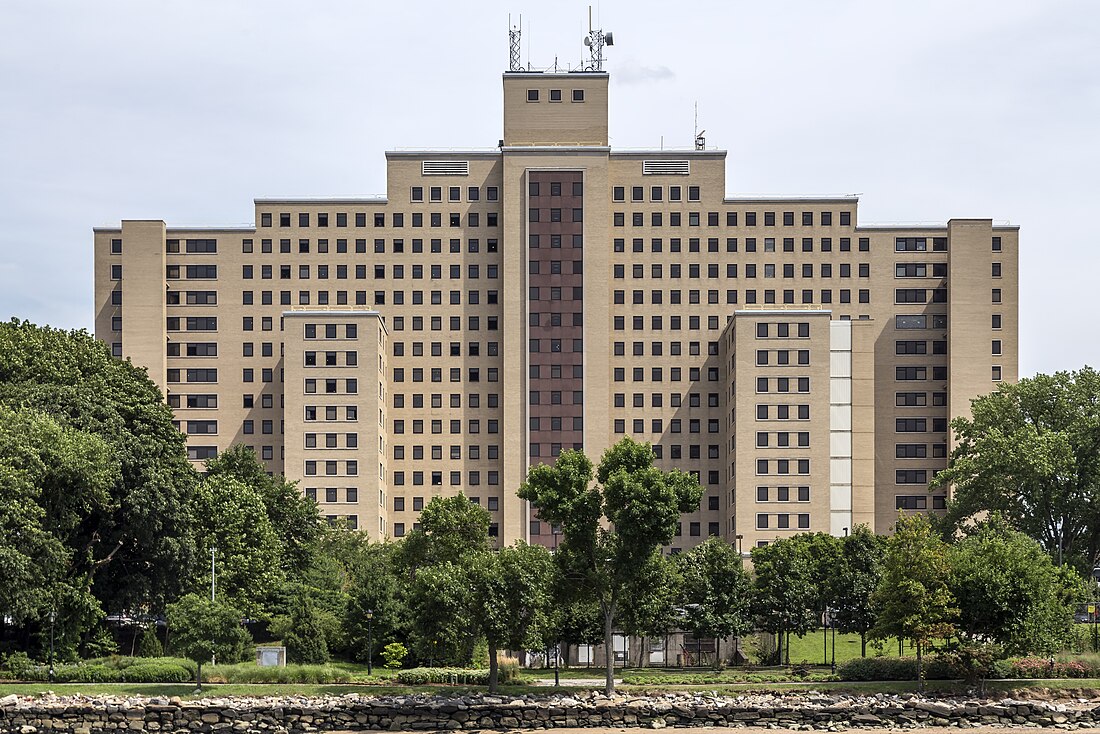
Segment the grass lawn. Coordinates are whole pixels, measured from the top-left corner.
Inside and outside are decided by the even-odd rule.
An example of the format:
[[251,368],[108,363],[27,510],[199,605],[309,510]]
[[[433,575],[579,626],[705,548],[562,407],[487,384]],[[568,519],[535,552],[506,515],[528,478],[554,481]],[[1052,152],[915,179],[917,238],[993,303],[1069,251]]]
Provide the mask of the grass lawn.
[[[792,664],[807,661],[813,664],[820,664],[824,663],[823,634],[819,629],[800,638],[793,635],[790,638],[790,660]],[[859,634],[838,634],[836,636],[836,660],[838,664],[849,659],[861,657],[861,644]],[[897,640],[889,640],[882,645],[881,654],[885,656],[898,657],[898,647]],[[868,640],[867,649],[867,657],[879,655],[879,650]],[[907,641],[903,652],[907,656],[915,656],[915,651]],[[829,658],[828,662],[832,662],[833,638],[830,633],[828,641]]]
[[[423,694],[437,694],[447,696],[486,692],[486,687],[460,686],[395,686],[340,684],[218,684],[204,683],[202,693],[196,694],[194,684],[94,684],[0,683],[0,698],[12,694],[35,696],[51,692],[58,695],[177,697],[184,699],[235,696],[239,697],[286,696],[336,696],[348,694],[359,694],[373,696]],[[500,685],[500,694],[521,696],[526,693],[550,694],[555,692],[568,693],[576,689],[518,685]]]

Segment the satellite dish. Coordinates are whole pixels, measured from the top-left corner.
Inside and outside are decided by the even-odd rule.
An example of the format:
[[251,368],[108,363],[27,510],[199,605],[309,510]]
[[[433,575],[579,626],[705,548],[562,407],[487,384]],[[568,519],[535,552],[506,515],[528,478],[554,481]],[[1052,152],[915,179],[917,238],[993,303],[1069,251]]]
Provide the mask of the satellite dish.
[[609,31],[605,36],[605,42],[608,47],[614,45],[613,40],[613,34]]
[[584,45],[590,47],[591,45],[591,40],[590,38],[586,36],[583,40]]

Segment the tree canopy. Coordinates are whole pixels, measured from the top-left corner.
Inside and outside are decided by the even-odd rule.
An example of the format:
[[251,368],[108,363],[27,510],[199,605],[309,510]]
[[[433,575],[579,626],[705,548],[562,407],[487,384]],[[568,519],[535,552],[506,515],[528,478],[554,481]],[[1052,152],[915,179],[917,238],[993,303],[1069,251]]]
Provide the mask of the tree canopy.
[[1100,374],[1089,366],[1080,370],[1025,378],[1014,384],[1002,383],[995,392],[972,400],[972,418],[958,417],[951,424],[958,438],[947,469],[935,475],[932,487],[954,486],[953,498],[948,507],[948,530],[959,528],[981,513],[996,512],[1012,527],[1039,541],[1056,558],[1060,547],[1065,559],[1086,573],[1100,563]]
[[592,483],[592,464],[581,451],[563,451],[553,466],[539,465],[532,467],[518,495],[535,505],[542,520],[562,527],[563,539],[556,554],[565,578],[581,594],[598,600],[603,618],[606,655],[606,690],[609,695],[614,689],[613,635],[621,604],[630,601],[629,591],[647,573],[653,573],[653,556],[674,537],[681,514],[697,509],[704,490],[692,475],[676,470],[666,473],[653,466],[653,448],[627,437],[605,451],[596,472],[597,485]]

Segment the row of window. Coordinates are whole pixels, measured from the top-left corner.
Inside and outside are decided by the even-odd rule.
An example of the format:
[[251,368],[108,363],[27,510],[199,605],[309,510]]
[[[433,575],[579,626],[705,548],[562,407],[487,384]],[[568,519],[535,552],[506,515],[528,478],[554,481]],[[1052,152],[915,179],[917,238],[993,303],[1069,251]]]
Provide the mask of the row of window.
[[[678,418],[669,420],[668,433],[678,434],[683,432],[685,422],[687,426],[687,432],[693,434],[702,433],[703,420],[698,418],[690,418],[685,421]],[[706,433],[716,434],[720,432],[720,423],[718,419],[712,418],[706,421]],[[626,419],[614,419],[613,428],[615,434],[626,434]],[[645,433],[645,419],[634,419],[632,425],[632,433],[637,434]],[[657,428],[654,433],[663,433],[661,422],[654,421],[653,426]]]
[[[331,487],[323,488],[324,496],[323,501],[327,503],[336,503],[340,501],[339,496],[339,488]],[[344,498],[343,501],[349,503],[358,503],[358,489],[355,487],[348,487],[343,489]],[[319,488],[311,487],[305,488],[305,494],[310,500],[319,501]]]
[[[758,242],[758,238],[744,238],[744,253],[758,253],[758,246],[766,253],[776,253],[776,238],[764,238]],[[739,252],[739,238],[729,236],[725,241],[725,252],[734,253]],[[721,240],[717,237],[707,238],[707,252],[718,254]],[[650,250],[654,253],[664,252],[664,240],[660,238],[650,238]],[[833,238],[820,238],[818,246],[821,252],[831,252],[833,248]],[[782,252],[795,253],[795,238],[782,238]],[[634,253],[641,253],[645,251],[644,238],[632,238],[631,248]],[[681,238],[669,238],[669,252],[680,253],[683,245]],[[688,251],[692,253],[700,253],[701,238],[688,238]],[[626,251],[626,239],[616,237],[613,241],[613,250],[618,254]],[[851,238],[838,238],[839,252],[851,252]],[[801,245],[803,252],[814,252],[814,238],[802,238]],[[870,248],[869,238],[858,238],[858,252],[869,252]],[[634,226],[642,226],[641,215],[637,213],[634,217]]]
[[[429,350],[425,352],[425,342],[416,341],[410,343],[411,349],[408,353],[414,357],[429,355],[435,357],[443,356],[444,346],[442,342],[428,342]],[[467,342],[466,349],[466,356],[475,357],[481,356],[481,342]],[[457,357],[463,356],[462,351],[462,342],[449,342],[447,350],[448,356]],[[406,356],[406,344],[402,342],[392,342],[392,352],[395,357]],[[495,357],[499,355],[499,342],[492,341],[486,343],[486,356]]]
[[[797,270],[794,263],[781,264],[781,269],[777,271],[776,264],[766,262],[760,269],[756,263],[746,263],[743,269],[743,276],[748,279],[756,279],[760,273],[763,278],[775,278],[779,272],[783,278],[795,278]],[[662,279],[664,274],[664,264],[654,263],[649,266],[650,279]],[[634,279],[642,279],[646,277],[645,264],[632,264],[630,276]],[[724,276],[728,279],[738,279],[739,268],[737,263],[726,263]],[[669,277],[675,280],[682,277],[683,270],[681,263],[671,263],[669,267]],[[718,279],[720,275],[720,265],[716,263],[707,264],[706,277],[710,279]],[[689,263],[687,269],[689,278],[696,279],[701,278],[701,265],[697,263]],[[618,279],[625,279],[626,268],[625,264],[613,264],[613,278]],[[831,278],[833,273],[833,265],[829,263],[822,263],[819,270],[822,278]],[[852,273],[850,263],[841,263],[838,270],[840,278],[850,278]],[[870,264],[860,263],[857,270],[859,277],[864,278],[870,277]],[[813,265],[808,263],[801,266],[801,278],[813,278]]]
[[[807,322],[798,322],[793,324],[785,322],[773,323],[761,322],[756,325],[756,338],[760,339],[775,338],[809,338],[810,334],[810,324]],[[791,326],[795,327],[792,334]]]
[[791,432],[782,431],[778,432],[757,432],[756,437],[756,448],[787,448],[792,446],[796,446],[800,448],[807,448],[810,444],[810,434],[808,431],[798,432]]
[[[664,227],[666,211],[650,211],[649,227]],[[687,226],[702,226],[702,212],[690,210],[687,214]],[[667,213],[669,226],[678,227],[683,225],[683,212],[672,211]],[[631,226],[636,227],[646,226],[644,212],[630,212]],[[706,227],[720,227],[720,212],[706,212]],[[616,227],[626,227],[626,212],[618,211],[612,213],[612,224]],[[738,212],[726,212],[726,227],[737,227]],[[756,213],[745,213],[745,227],[756,226]],[[773,213],[765,213],[765,226],[775,226]],[[804,226],[813,226],[811,212],[804,212]],[[805,249],[807,241],[812,243],[812,238],[803,238],[804,252],[813,252],[812,247]],[[791,217],[790,221],[784,220],[784,226],[794,226],[793,213],[789,213]],[[790,241],[792,253],[794,238],[784,238],[785,242]],[[805,215],[809,215],[810,223],[805,225]],[[867,241],[869,246],[869,238],[860,238]],[[773,243],[775,238],[769,238]]]
[[216,357],[218,354],[218,344],[215,342],[189,342],[181,344],[180,342],[169,342],[166,346],[167,357],[178,357],[182,356],[191,357]]
[[[810,365],[810,350],[768,350],[762,349],[756,351],[756,366],[763,366],[773,365],[778,366],[787,366],[791,365],[806,366]],[[791,357],[793,351],[796,360],[792,362]]]
[[322,461],[312,460],[306,460],[304,470],[305,476],[314,476],[318,475],[319,469],[323,470],[323,474],[327,476],[337,476],[339,473],[341,463],[344,468],[344,475],[349,476],[358,476],[358,462],[354,460],[339,461],[335,460],[326,460]]
[[[702,407],[702,397],[700,393],[689,393],[685,396],[678,392],[669,394],[669,402],[671,407],[680,407],[683,403],[690,407]],[[650,393],[650,407],[663,407],[663,393]],[[645,393],[632,393],[632,407],[640,408],[645,407],[644,403]],[[613,398],[613,405],[617,408],[626,407],[625,393],[614,393]],[[719,393],[707,393],[707,407],[715,408],[719,406]]]
[[[434,254],[443,254],[443,239],[433,237],[429,242],[429,253]],[[468,238],[466,253],[476,254],[481,252],[481,240],[477,238]],[[457,254],[462,253],[462,240],[458,238],[449,238],[447,252]],[[317,239],[315,253],[326,254],[330,252],[330,239]],[[383,255],[386,251],[386,239],[377,237],[373,242],[373,253]],[[335,239],[335,250],[336,254],[347,254],[349,250],[348,239]],[[425,253],[423,238],[410,239],[412,254]],[[298,254],[309,254],[311,250],[311,239],[301,238],[298,242]],[[366,254],[368,250],[366,239],[354,239],[354,250],[355,254]],[[405,239],[396,237],[391,244],[392,252],[398,254],[405,252]],[[292,254],[292,239],[280,239],[279,244],[279,254]],[[492,254],[498,252],[498,238],[486,239],[485,252]],[[273,239],[261,239],[261,254],[273,254]],[[242,250],[246,255],[254,252],[253,239],[242,240]],[[474,212],[468,215],[468,226],[480,226],[480,219]],[[418,215],[414,215],[414,226],[422,226],[418,219]],[[496,226],[496,214],[491,216],[492,226]],[[581,241],[574,240],[574,247],[581,247]],[[441,222],[432,226],[442,226]]]
[[[417,435],[425,433],[425,422],[422,418],[408,421],[412,434]],[[436,435],[443,434],[443,419],[433,419],[427,422],[431,433]],[[478,419],[468,419],[466,434],[480,434],[482,421]],[[402,435],[406,434],[406,420],[396,418],[393,422],[393,435]],[[462,420],[455,419],[449,421],[449,431],[451,435],[462,435]],[[499,434],[499,419],[489,419],[485,421],[487,434]]]
[[[417,461],[423,461],[426,457],[423,445],[411,445],[408,452],[411,459]],[[467,446],[467,459],[479,462],[482,458],[480,445],[475,444]],[[499,445],[492,444],[486,446],[486,458],[491,461],[499,460]],[[430,460],[437,461],[443,459],[443,446],[433,444],[430,448]],[[393,445],[393,460],[406,460],[406,445]],[[456,444],[449,447],[449,459],[459,461],[462,457],[461,446]],[[423,508],[416,508],[414,502],[414,508],[419,510]]]
[[941,418],[897,418],[895,421],[895,431],[899,433],[914,432],[927,432],[930,424],[932,432],[942,433],[948,431],[948,419],[945,417]]
[[[760,303],[769,304],[783,303],[788,305],[796,303],[796,290],[788,289],[781,291],[781,300],[777,300],[777,290],[767,289],[762,292],[762,301],[758,299],[758,291],[754,289],[744,290],[743,303],[749,305]],[[800,293],[800,303],[810,305],[834,303],[833,289],[821,289],[815,297],[815,291],[811,289],[802,289]],[[631,305],[646,305],[646,291],[639,289],[631,291]],[[654,305],[663,305],[665,298],[665,292],[661,290],[652,290],[649,294],[649,304]],[[669,304],[678,305],[684,303],[682,290],[671,290],[667,292]],[[720,298],[721,291],[714,289],[706,291],[706,304],[716,305],[722,302]],[[702,290],[688,290],[687,304],[698,305],[702,303]],[[842,304],[852,304],[852,290],[841,288],[838,292],[838,301]],[[725,304],[739,304],[738,289],[726,289],[725,294]],[[614,290],[612,302],[616,305],[626,305],[626,290]],[[870,304],[870,289],[858,289],[857,294],[858,304]],[[944,302],[946,302],[946,289],[942,289],[944,293]],[[903,303],[925,302],[910,300]]]
[[[304,434],[304,448],[346,448],[351,449],[358,448],[358,433],[346,433],[342,434],[334,433],[326,433],[322,434],[312,433],[308,433]],[[340,436],[343,436],[343,442],[340,441]]]
[[[631,382],[645,382],[645,367],[634,367],[631,371]],[[681,367],[670,367],[669,372],[669,381],[678,382],[683,379],[683,372]],[[622,382],[626,381],[626,368],[616,366],[613,370],[613,381]],[[697,382],[701,379],[701,367],[688,367],[688,381]],[[651,367],[651,382],[662,382],[664,371],[663,367]],[[707,367],[706,380],[710,382],[717,382],[719,378],[719,369],[715,367]]]
[[[357,394],[357,379],[353,378],[348,378],[340,380],[334,378],[322,379],[309,378],[305,380],[305,394],[314,394],[319,392],[319,385],[323,394]],[[246,375],[245,382],[251,381],[249,373],[253,371],[249,368],[245,368]],[[344,389],[341,393],[339,387],[341,381],[344,385]]]
[[[920,407],[929,405],[927,392],[897,392],[895,395],[895,405],[899,407]],[[936,406],[947,406],[947,392],[932,392],[932,398],[931,405]]]
[[941,495],[897,495],[895,497],[895,508],[901,510],[923,510],[928,509],[930,498],[932,509],[937,510],[946,509],[946,496]]
[[[929,353],[928,348],[929,342],[924,340],[895,340],[895,355],[923,355]],[[934,340],[931,342],[932,348],[931,354],[942,355],[947,354],[947,340]]]
[[342,420],[349,421],[357,421],[357,406],[353,405],[339,406],[335,405],[317,406],[306,405],[304,409],[304,419],[307,423],[321,420],[326,421],[340,421],[339,414],[342,410],[344,416]]
[[[425,374],[429,375],[427,380],[434,383],[443,383],[443,368],[439,367],[430,368],[427,374],[424,368],[415,367],[410,369],[411,382],[425,382]],[[481,382],[482,368],[470,367],[467,371],[466,381],[473,383]],[[463,382],[462,367],[451,367],[448,373],[448,381],[452,383]],[[499,382],[499,368],[489,367],[485,371],[486,382]],[[405,382],[406,368],[393,368],[393,383],[399,383]]]
[[[928,444],[918,443],[899,443],[895,445],[896,454],[896,458],[902,459],[917,458],[927,458],[929,455],[929,448]],[[947,458],[947,447],[946,443],[935,443],[931,445],[932,451],[931,456],[934,458]]]
[[802,421],[810,419],[810,406],[807,404],[790,405],[786,404],[757,404],[756,409],[756,420],[775,420],[782,421],[795,419]]
[[[393,486],[405,486],[407,478],[412,486],[424,486],[426,478],[432,486],[444,486],[444,473],[440,471],[434,471],[426,472],[418,470],[407,473],[403,471],[394,471],[393,476]],[[466,486],[481,486],[481,472],[477,470],[469,470],[467,474]],[[496,486],[500,485],[499,471],[495,470],[485,471],[486,484],[490,486]],[[448,479],[451,486],[463,486],[462,471],[450,471]]]
[[[409,395],[410,400],[406,401],[406,395],[402,393],[393,393],[393,408],[402,409],[406,407],[419,408],[425,407],[424,393],[414,393]],[[470,393],[467,397],[467,407],[480,410],[482,401],[480,393]],[[449,393],[448,408],[462,408],[462,393]],[[429,394],[430,408],[439,409],[443,408],[443,395],[439,393]],[[486,407],[491,409],[499,407],[499,394],[489,392],[486,396]]]
[[[330,213],[316,213],[315,219],[307,212],[297,213],[297,228],[307,228],[314,226],[321,228],[329,227],[331,222],[337,227],[349,227],[349,213],[336,212],[334,217],[330,217]],[[386,212],[375,212],[369,217],[374,227],[386,227]],[[368,226],[368,214],[364,212],[353,213],[354,227],[363,228]],[[291,227],[293,218],[292,213],[278,213],[278,227]],[[260,217],[260,227],[272,227],[275,215],[269,212],[261,212]],[[499,201],[499,188],[494,186],[485,187],[486,201]],[[404,213],[391,213],[390,227],[404,227]],[[476,187],[467,187],[467,201],[480,201],[480,189]],[[413,198],[414,201],[423,201],[423,187],[414,187],[411,194],[416,195],[416,189],[420,188],[420,200]],[[430,191],[433,195],[438,187],[431,187]],[[431,201],[442,201],[441,197]],[[449,199],[454,202],[459,199]]]
[[[447,190],[447,202],[458,202],[462,201],[463,186],[448,186]],[[481,200],[481,188],[477,186],[466,186],[466,202],[476,202]],[[440,186],[427,187],[430,202],[442,202],[444,187]],[[415,202],[424,202],[425,186],[413,186],[410,190],[410,201]],[[486,187],[486,200],[493,201],[498,201],[498,187]]]
[[[336,279],[344,280],[348,279],[349,270],[347,265],[336,265],[334,270],[327,264],[312,265],[298,265],[297,280],[310,280],[311,268],[315,268],[317,279],[328,279],[333,272]],[[385,264],[374,264],[373,269],[373,278],[379,280],[405,280],[406,266],[401,264],[392,265],[388,276]],[[442,264],[430,264],[427,274],[431,280],[442,280],[444,271]],[[410,268],[411,279],[425,279],[425,266],[421,264],[413,264]],[[293,265],[279,265],[279,280],[291,279],[293,274]],[[451,264],[447,272],[450,279],[455,280],[463,278],[461,265]],[[469,264],[467,271],[467,279],[479,279],[481,270],[479,264]],[[368,265],[354,265],[355,279],[367,279]],[[271,279],[274,273],[273,266],[261,266],[261,279]],[[578,261],[573,264],[574,269],[581,267]],[[556,271],[560,272],[560,262]]]
[[[664,356],[664,343],[660,341],[651,341],[649,352],[651,356]],[[645,341],[632,341],[631,346],[631,355],[636,356],[645,356]],[[683,342],[677,341],[669,341],[668,346],[670,356],[680,356],[683,352]],[[688,355],[697,356],[701,354],[701,341],[689,341],[688,346]],[[626,343],[617,341],[613,343],[613,356],[626,356]],[[718,354],[718,342],[714,341],[707,342],[709,356],[714,356]],[[659,324],[656,329],[660,329]]]
[[[548,101],[553,102],[562,102],[562,89],[549,89],[547,96]],[[571,92],[571,101],[579,103],[585,101],[585,91],[582,89],[573,89]],[[527,102],[540,102],[540,89],[527,89]],[[530,184],[536,188],[533,195],[537,195],[537,183]]]
[[789,529],[795,527],[800,530],[810,529],[810,515],[807,513],[801,513],[794,515],[796,525],[792,526],[791,521],[792,515],[784,513],[774,514],[758,513],[756,516],[756,528],[759,530],[772,528],[777,529]]
[[775,502],[810,502],[810,486],[799,486],[795,487],[785,486],[758,486],[756,489],[756,502],[760,503]]

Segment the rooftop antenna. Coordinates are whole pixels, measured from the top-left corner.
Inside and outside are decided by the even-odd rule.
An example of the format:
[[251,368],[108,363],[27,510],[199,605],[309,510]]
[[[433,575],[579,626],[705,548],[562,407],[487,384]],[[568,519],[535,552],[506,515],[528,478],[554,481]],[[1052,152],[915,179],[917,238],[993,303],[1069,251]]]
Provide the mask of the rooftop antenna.
[[590,56],[589,64],[585,68],[586,71],[602,71],[604,59],[603,50],[605,46],[613,46],[613,34],[610,32],[604,33],[603,29],[592,29],[592,7],[589,5],[589,32],[582,42],[589,48]]
[[511,17],[509,13],[509,28],[510,52],[509,71],[515,72],[523,70],[521,56],[522,14],[519,18],[519,25],[513,26],[511,23]]
[[695,122],[694,127],[695,131],[694,138],[694,142],[695,150],[705,150],[705,130],[700,131],[698,128],[698,104],[696,101],[695,106]]

